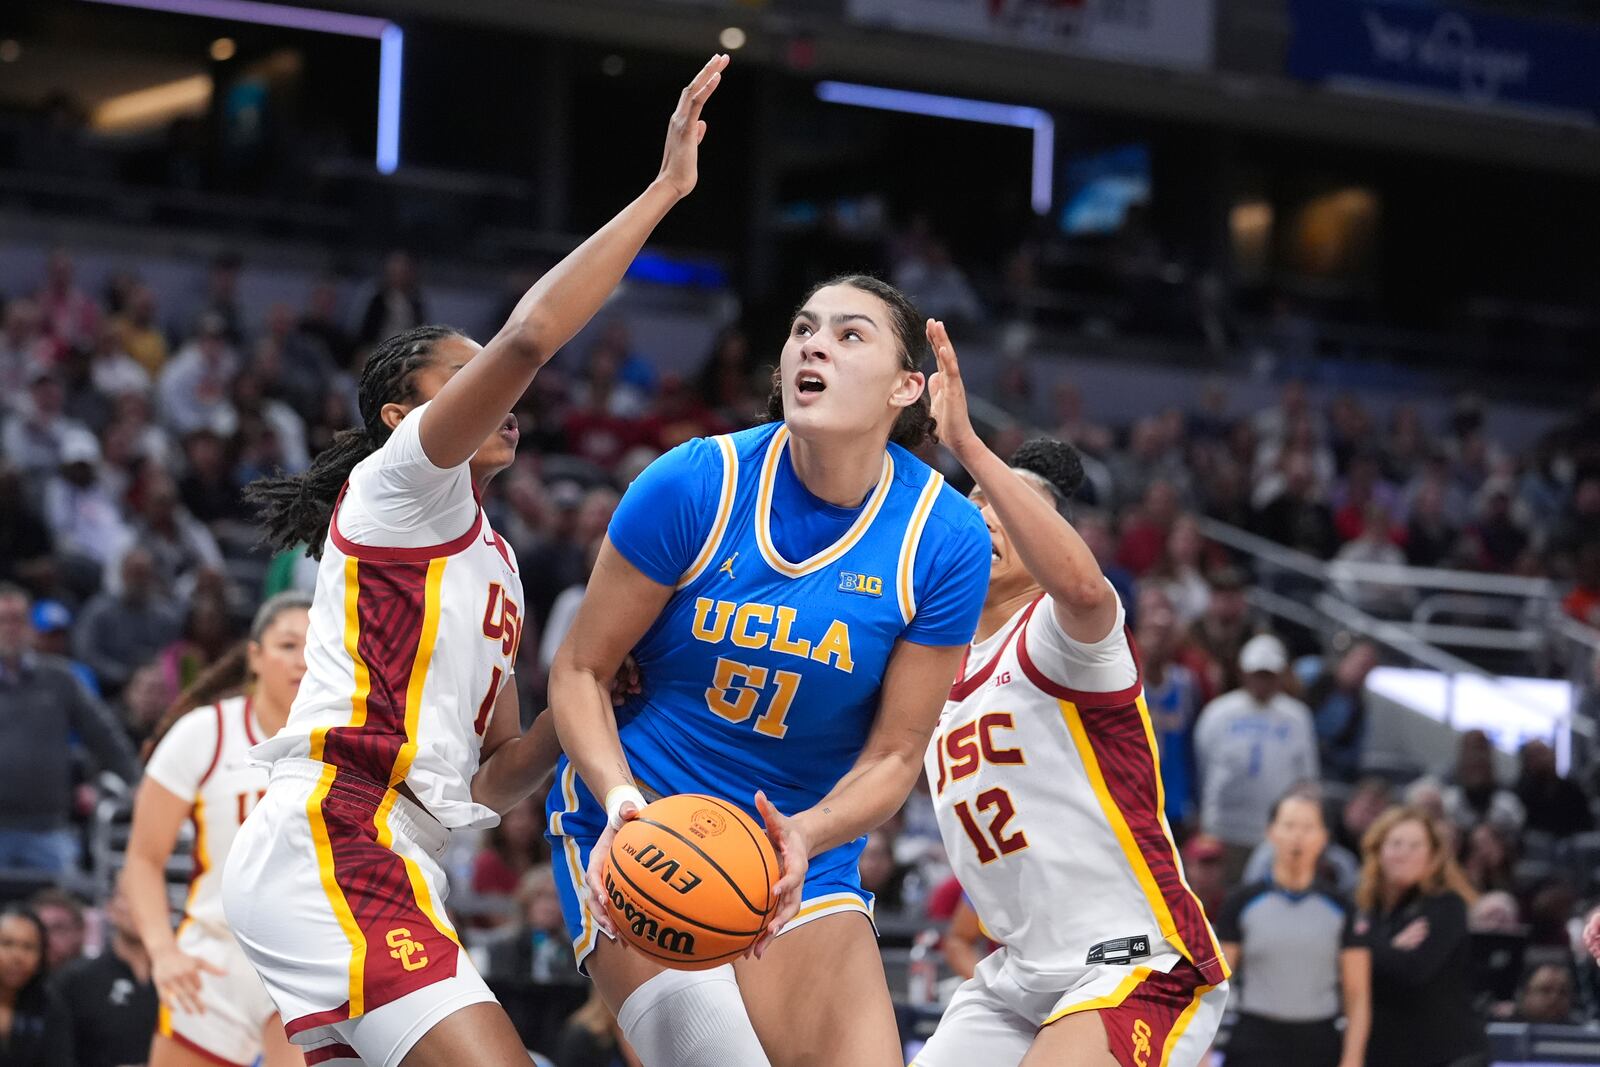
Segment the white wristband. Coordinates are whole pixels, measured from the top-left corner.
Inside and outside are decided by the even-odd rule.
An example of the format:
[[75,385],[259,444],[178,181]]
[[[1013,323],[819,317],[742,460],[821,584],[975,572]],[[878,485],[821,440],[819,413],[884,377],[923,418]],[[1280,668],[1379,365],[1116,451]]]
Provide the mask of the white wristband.
[[638,788],[629,782],[614,787],[608,791],[605,801],[608,826],[613,829],[621,828],[622,822],[621,808],[626,803],[631,803],[640,810],[647,806],[646,799]]

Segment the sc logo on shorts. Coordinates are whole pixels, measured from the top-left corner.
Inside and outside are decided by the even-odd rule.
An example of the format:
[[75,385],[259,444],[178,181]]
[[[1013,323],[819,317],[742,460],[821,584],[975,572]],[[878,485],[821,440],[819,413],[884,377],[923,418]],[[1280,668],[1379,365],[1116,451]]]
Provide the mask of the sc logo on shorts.
[[876,597],[882,596],[883,582],[881,577],[854,572],[840,571],[838,591]]
[[427,956],[422,954],[425,950],[425,944],[411,939],[409,928],[394,928],[387,932],[386,941],[391,949],[390,955],[401,963],[402,967],[407,971],[415,971],[426,967],[429,961]]
[[1133,1058],[1138,1067],[1147,1067],[1152,1048],[1151,1040],[1152,1030],[1148,1023],[1142,1019],[1136,1019],[1133,1025],[1131,1033],[1131,1038],[1133,1049]]

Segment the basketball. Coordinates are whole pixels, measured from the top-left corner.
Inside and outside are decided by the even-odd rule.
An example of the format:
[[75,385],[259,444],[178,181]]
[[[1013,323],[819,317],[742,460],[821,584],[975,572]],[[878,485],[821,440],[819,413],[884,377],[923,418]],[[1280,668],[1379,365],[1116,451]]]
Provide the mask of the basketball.
[[763,931],[775,904],[772,889],[780,874],[777,856],[765,832],[747,813],[728,803],[705,795],[683,794],[664,798],[647,805],[635,820],[625,823],[614,838],[603,871],[607,908],[616,929],[629,944],[667,966],[684,970],[707,969],[733,960],[749,948]]

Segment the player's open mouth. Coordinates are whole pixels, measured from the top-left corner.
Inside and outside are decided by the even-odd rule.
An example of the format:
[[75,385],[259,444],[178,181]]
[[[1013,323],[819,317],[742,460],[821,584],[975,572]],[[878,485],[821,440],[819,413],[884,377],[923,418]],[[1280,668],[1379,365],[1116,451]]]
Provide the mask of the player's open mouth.
[[818,373],[810,371],[803,371],[796,377],[796,391],[802,394],[813,394],[825,391],[826,383]]
[[509,441],[514,442],[519,438],[519,429],[516,414],[508,414],[499,431],[502,437]]

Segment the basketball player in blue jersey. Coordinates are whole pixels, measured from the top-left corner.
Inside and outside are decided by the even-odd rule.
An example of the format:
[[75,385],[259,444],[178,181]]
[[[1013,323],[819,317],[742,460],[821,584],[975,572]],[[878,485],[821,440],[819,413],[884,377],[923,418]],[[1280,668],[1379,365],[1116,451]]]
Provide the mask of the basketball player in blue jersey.
[[[551,705],[565,752],[549,802],[550,836],[563,860],[562,903],[575,948],[646,1067],[798,1067],[803,1064],[900,1067],[901,1047],[857,863],[867,833],[898,810],[910,789],[988,587],[990,539],[977,510],[907,450],[933,436],[920,362],[927,350],[921,319],[904,295],[877,279],[852,275],[817,286],[796,312],[774,381],[772,421],[753,430],[685,443],[656,462],[631,486],[613,520],[577,619],[551,668]],[[617,828],[654,794],[716,795],[762,816],[782,860],[777,913],[750,956],[707,972],[671,971],[615,940],[600,897],[599,862]],[[631,652],[644,679],[641,692],[616,712],[603,685]]]

